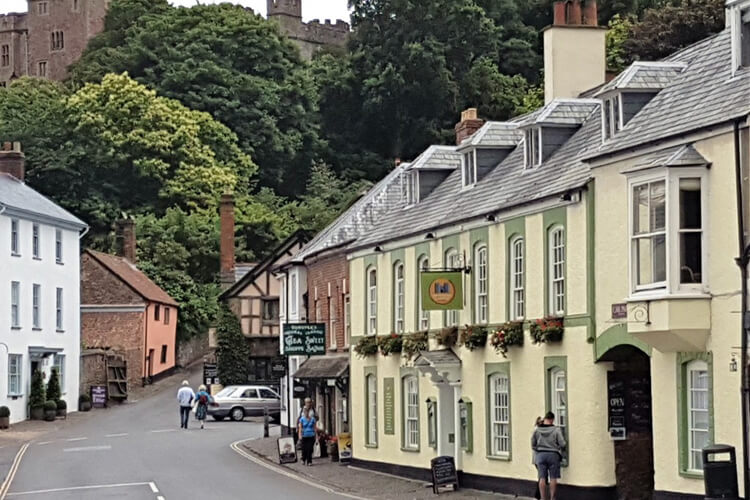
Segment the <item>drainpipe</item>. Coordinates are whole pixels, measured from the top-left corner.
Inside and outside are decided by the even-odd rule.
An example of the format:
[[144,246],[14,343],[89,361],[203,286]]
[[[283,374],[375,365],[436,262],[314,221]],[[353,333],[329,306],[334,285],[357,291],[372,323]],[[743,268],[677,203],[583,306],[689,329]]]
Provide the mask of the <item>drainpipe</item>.
[[748,498],[750,494],[750,470],[748,444],[748,390],[747,370],[748,356],[747,350],[748,344],[747,331],[750,326],[750,317],[748,313],[748,263],[750,256],[750,249],[746,245],[745,234],[744,211],[742,188],[742,167],[740,137],[740,119],[736,119],[734,123],[734,146],[737,206],[738,235],[740,255],[736,260],[740,268],[741,278],[741,319],[741,395],[742,429],[743,471],[744,497]]
[[[289,435],[293,436],[295,431],[291,428],[292,418],[292,400],[293,383],[290,371],[291,371],[291,361],[289,356],[287,356],[287,373],[286,377],[287,381],[287,417],[288,431]],[[289,270],[288,268],[284,270],[285,278],[285,289],[286,295],[284,324],[289,322],[290,308],[290,281]],[[283,350],[283,323],[280,334],[280,344]]]

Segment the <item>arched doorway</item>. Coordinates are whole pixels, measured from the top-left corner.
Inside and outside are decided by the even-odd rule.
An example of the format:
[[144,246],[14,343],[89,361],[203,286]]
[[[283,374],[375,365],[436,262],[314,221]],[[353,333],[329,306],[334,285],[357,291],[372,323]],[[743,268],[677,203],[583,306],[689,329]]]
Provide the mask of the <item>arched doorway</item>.
[[609,423],[610,429],[616,429],[612,432],[615,457],[615,469],[617,485],[617,497],[621,500],[652,500],[654,486],[654,474],[650,358],[644,351],[632,345],[618,345],[611,348],[598,359],[603,362],[612,362],[613,370],[608,373]]

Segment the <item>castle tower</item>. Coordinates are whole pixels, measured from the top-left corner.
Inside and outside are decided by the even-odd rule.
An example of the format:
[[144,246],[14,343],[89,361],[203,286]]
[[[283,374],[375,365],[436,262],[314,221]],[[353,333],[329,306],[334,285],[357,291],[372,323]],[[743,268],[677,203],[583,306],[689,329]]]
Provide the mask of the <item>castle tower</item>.
[[302,0],[267,0],[267,14],[268,18],[290,17],[299,21],[302,17]]

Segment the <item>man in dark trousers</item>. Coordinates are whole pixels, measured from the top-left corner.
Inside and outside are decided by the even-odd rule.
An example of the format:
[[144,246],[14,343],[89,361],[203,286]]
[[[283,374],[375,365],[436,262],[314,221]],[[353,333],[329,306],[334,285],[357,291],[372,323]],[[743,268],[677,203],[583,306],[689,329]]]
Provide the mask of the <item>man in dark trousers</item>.
[[556,500],[557,483],[561,474],[561,465],[563,454],[567,444],[560,428],[554,425],[555,414],[549,411],[545,416],[542,424],[537,427],[532,435],[531,446],[536,458],[536,465],[538,470],[539,488],[542,499],[547,499],[547,479],[549,476],[549,500]]
[[183,429],[187,429],[188,427],[189,418],[192,405],[195,395],[193,391],[190,387],[188,381],[184,380],[182,383],[182,387],[178,390],[177,397],[180,409],[181,427]]

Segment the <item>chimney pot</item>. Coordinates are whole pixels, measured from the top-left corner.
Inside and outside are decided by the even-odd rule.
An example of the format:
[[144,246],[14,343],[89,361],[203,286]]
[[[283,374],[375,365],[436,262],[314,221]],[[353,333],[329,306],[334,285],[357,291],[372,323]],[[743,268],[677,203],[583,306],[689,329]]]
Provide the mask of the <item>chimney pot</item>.
[[554,9],[553,24],[558,26],[567,24],[566,19],[566,11],[567,1],[558,1],[554,3]]
[[583,21],[583,16],[582,9],[581,0],[572,0],[569,4],[569,9],[567,21],[567,24],[572,25],[581,25]]
[[584,6],[583,15],[583,24],[589,26],[598,26],[598,15],[597,0],[588,0]]
[[460,145],[464,140],[472,135],[484,125],[484,120],[478,118],[477,108],[469,108],[461,113],[461,121],[455,126],[456,140],[456,144]]
[[5,173],[10,175],[21,181],[25,181],[25,157],[21,149],[21,144],[18,142],[4,142],[2,145],[2,151],[0,151],[0,173]]
[[135,222],[129,219],[124,219],[117,221],[116,226],[117,255],[124,258],[134,265],[137,263],[136,250],[137,246]]
[[235,226],[234,199],[233,195],[228,193],[221,196],[220,205],[220,280],[223,288],[228,288],[234,283],[235,263]]

